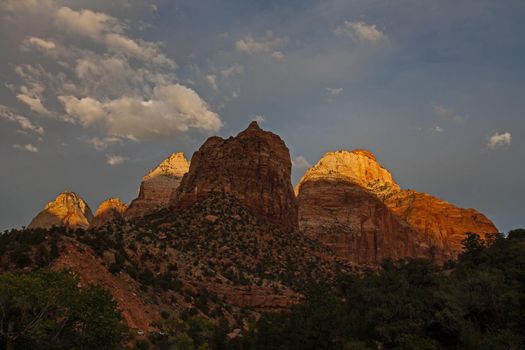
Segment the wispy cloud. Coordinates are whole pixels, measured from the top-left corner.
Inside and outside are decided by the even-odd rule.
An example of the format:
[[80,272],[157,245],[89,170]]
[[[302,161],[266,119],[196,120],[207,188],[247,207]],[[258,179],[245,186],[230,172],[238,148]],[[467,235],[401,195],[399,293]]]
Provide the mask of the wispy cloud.
[[328,95],[333,97],[338,96],[342,94],[344,90],[343,88],[326,88],[326,90]]
[[106,161],[108,165],[112,166],[116,166],[121,164],[125,162],[128,158],[118,155],[106,155]]
[[306,159],[304,156],[296,156],[296,157],[292,159],[292,164],[294,167],[301,168],[307,168],[311,167],[311,165]]
[[366,23],[362,21],[346,21],[341,25],[334,30],[334,34],[338,36],[346,36],[359,41],[363,41],[371,43],[378,43],[386,40],[387,38],[386,34],[379,30],[376,25]]
[[503,133],[494,132],[489,138],[488,143],[488,147],[493,150],[499,148],[506,148],[510,146],[512,138],[511,133],[507,132]]
[[31,144],[22,144],[24,145],[19,144],[15,144],[14,143],[13,148],[23,151],[25,151],[33,153],[39,152],[39,149],[35,146]]
[[275,59],[281,60],[284,58],[284,54],[279,50],[288,44],[288,37],[278,37],[273,34],[272,31],[267,31],[263,37],[256,38],[250,35],[246,36],[246,37],[235,42],[235,47],[238,51],[253,55],[256,54],[266,53],[270,53]]
[[466,118],[447,107],[442,105],[433,105],[432,107],[434,115],[443,119],[452,121],[456,123],[461,124],[465,122]]
[[4,119],[10,122],[17,123],[21,129],[26,130],[32,131],[40,135],[42,135],[45,133],[44,128],[34,123],[26,117],[17,114],[12,112],[7,106],[0,105],[0,118]]

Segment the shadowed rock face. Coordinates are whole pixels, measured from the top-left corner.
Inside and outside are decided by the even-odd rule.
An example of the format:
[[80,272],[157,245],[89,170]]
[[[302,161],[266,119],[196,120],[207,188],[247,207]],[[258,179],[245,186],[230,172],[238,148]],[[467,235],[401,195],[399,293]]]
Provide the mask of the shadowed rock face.
[[387,257],[396,258],[423,256],[430,257],[441,263],[457,256],[462,250],[461,242],[465,237],[466,232],[478,233],[483,237],[488,233],[498,232],[496,227],[482,214],[472,209],[462,209],[424,193],[401,189],[393,179],[391,174],[379,164],[371,152],[362,150],[329,152],[313,167],[309,169],[299,183],[296,189],[299,205],[299,219],[300,229],[310,236],[317,237],[324,243],[333,247],[337,253],[356,263],[376,263]]
[[144,176],[141,183],[138,197],[131,202],[124,215],[126,219],[141,217],[159,210],[168,206],[173,191],[177,189],[183,176],[189,170],[189,162],[181,152],[173,154]]
[[31,222],[27,228],[50,228],[54,226],[61,227],[65,227],[74,229],[79,228],[88,228],[93,218],[92,211],[86,203],[80,196],[73,192],[63,192],[56,197],[53,201],[48,203],[45,207]]
[[393,214],[380,199],[362,188],[342,177],[338,179],[332,177],[328,179],[313,179],[303,182],[299,189],[299,226],[309,237],[317,239],[334,250],[336,254],[359,266],[368,265],[373,266],[378,264],[386,258],[399,259],[410,257],[422,257],[428,255],[428,246],[421,236],[402,220]]
[[110,222],[124,222],[124,213],[127,208],[127,205],[117,198],[109,198],[100,204],[95,213],[95,217],[93,219],[91,223],[91,227],[99,227],[104,225]]
[[189,171],[184,177],[178,189],[173,195],[172,204],[176,210],[185,208],[214,192],[228,193],[236,197],[251,210],[254,215],[265,218],[283,230],[288,231],[297,229],[297,205],[290,179],[291,173],[291,161],[289,151],[282,139],[273,133],[261,130],[256,122],[252,122],[247,129],[236,136],[225,140],[219,137],[210,137],[193,156]]

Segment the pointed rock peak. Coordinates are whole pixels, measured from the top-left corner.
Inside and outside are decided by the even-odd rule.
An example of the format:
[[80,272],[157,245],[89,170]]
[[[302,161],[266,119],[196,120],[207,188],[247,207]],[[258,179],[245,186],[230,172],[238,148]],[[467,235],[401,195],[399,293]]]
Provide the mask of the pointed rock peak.
[[300,191],[301,184],[309,180],[316,180],[323,179],[327,180],[334,179],[342,179],[352,182],[377,195],[381,198],[388,196],[392,193],[400,190],[400,188],[393,178],[390,172],[379,164],[371,151],[363,150],[356,150],[352,151],[342,150],[326,153],[316,165],[309,169],[298,184],[296,192]]
[[92,211],[84,200],[77,194],[73,192],[67,191],[61,193],[52,201],[46,204],[45,208],[33,219],[28,228],[50,228],[54,226],[59,226],[71,228],[87,228],[93,217]]
[[262,130],[258,124],[255,120],[251,122],[246,130],[259,131],[261,131]]
[[161,175],[166,175],[171,176],[173,175],[178,176],[182,176],[189,171],[189,162],[181,151],[176,153],[174,153],[164,160],[155,168],[150,171],[142,180],[147,180],[153,177]]
[[119,199],[120,198],[111,197],[102,202],[99,206],[96,211],[95,216],[98,216],[109,210],[115,210],[120,213],[124,213],[124,212],[127,208],[127,204],[126,204]]

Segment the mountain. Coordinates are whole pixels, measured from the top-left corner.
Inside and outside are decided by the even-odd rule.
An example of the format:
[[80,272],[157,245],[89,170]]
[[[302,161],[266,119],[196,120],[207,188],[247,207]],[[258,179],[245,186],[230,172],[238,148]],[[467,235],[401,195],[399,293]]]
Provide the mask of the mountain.
[[45,207],[31,222],[28,226],[29,229],[38,228],[64,227],[73,229],[80,228],[88,228],[93,218],[93,215],[91,210],[84,200],[77,194],[73,192],[62,192],[54,200],[48,203]]
[[297,205],[291,182],[291,160],[289,151],[284,142],[280,137],[270,132],[262,130],[256,122],[252,122],[247,129],[243,131],[236,136],[225,139],[218,137],[210,137],[193,156],[189,171],[183,178],[179,187],[174,193],[171,203],[178,210],[185,208],[214,192],[230,194],[237,198],[257,216],[263,218],[276,225],[283,231],[294,231],[297,227]]
[[299,228],[310,237],[319,240],[325,245],[333,249],[335,253],[356,265],[376,265],[386,258],[399,259],[409,257],[421,257],[426,255],[428,248],[420,234],[391,212],[380,198],[384,197],[399,190],[390,173],[376,162],[375,157],[369,152],[359,150],[352,152],[345,151],[329,152],[314,166],[309,169],[300,181],[296,189],[299,206]]
[[174,153],[169,157],[163,161],[155,168],[142,178],[138,197],[131,202],[124,215],[126,219],[141,217],[159,210],[168,206],[172,192],[178,187],[184,174],[188,172],[189,163],[182,152]]
[[461,242],[467,232],[479,233],[483,238],[487,233],[494,233],[498,230],[484,215],[472,209],[461,209],[427,194],[401,189],[389,172],[378,163],[376,158],[371,152],[363,150],[347,151],[327,152],[316,165],[308,170],[299,183],[296,189],[299,205],[299,222],[301,230],[312,237],[317,237],[325,244],[336,247],[336,251],[353,262],[362,263],[377,263],[384,257],[398,258],[416,256],[432,258],[440,263],[458,256],[462,248]]
[[91,227],[99,227],[113,221],[122,223],[124,220],[124,213],[127,209],[127,205],[118,198],[109,198],[101,203],[97,209],[94,217],[91,223]]

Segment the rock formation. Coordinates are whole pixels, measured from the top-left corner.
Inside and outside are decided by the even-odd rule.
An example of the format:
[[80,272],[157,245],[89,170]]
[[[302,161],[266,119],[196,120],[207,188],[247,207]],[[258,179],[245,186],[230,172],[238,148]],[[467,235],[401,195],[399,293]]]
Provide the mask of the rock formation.
[[110,222],[124,222],[124,213],[127,209],[127,205],[117,198],[109,198],[101,203],[97,209],[94,217],[91,223],[91,227],[99,227],[104,225]]
[[38,228],[43,228],[47,229],[54,226],[59,227],[65,227],[74,229],[79,228],[88,228],[93,218],[92,211],[86,203],[80,196],[73,192],[63,192],[57,196],[54,200],[48,203],[45,207],[31,222],[28,227],[29,229]]
[[341,255],[356,263],[378,263],[385,257],[398,258],[414,256],[426,256],[441,262],[457,257],[462,248],[461,244],[466,232],[474,232],[483,236],[488,233],[497,232],[496,227],[482,214],[472,209],[462,209],[423,193],[401,189],[393,179],[391,174],[379,164],[372,152],[361,150],[329,152],[313,167],[308,170],[299,183],[296,189],[299,205],[299,222],[301,230],[311,236],[317,237]]
[[141,183],[138,197],[132,201],[124,215],[126,219],[140,217],[152,213],[168,206],[172,192],[178,187],[184,174],[188,172],[189,163],[182,152],[173,154],[144,176]]
[[476,233],[483,237],[487,234],[499,232],[494,224],[484,215],[474,209],[463,209],[425,193],[422,193],[411,190],[402,190],[387,199],[385,203],[393,213],[408,223],[415,229],[429,237],[433,246],[443,255],[442,260],[455,259],[462,249],[462,241],[465,237],[465,233],[470,232]]
[[393,214],[378,197],[370,191],[377,191],[381,197],[400,189],[394,181],[390,173],[378,165],[371,153],[363,151],[352,152],[339,151],[327,153],[314,167],[309,169],[299,183],[296,189],[299,205],[299,228],[311,237],[316,238],[333,249],[335,253],[358,265],[376,265],[386,258],[398,259],[408,257],[423,256],[428,249],[428,247],[417,232]]
[[210,137],[193,156],[189,171],[184,177],[178,189],[173,195],[172,202],[176,210],[185,208],[214,192],[229,193],[237,198],[252,211],[254,215],[265,218],[285,231],[295,230],[297,226],[297,205],[290,179],[291,173],[291,161],[289,151],[282,139],[278,136],[270,132],[261,130],[256,122],[252,122],[247,129],[237,135],[226,140],[219,137]]

